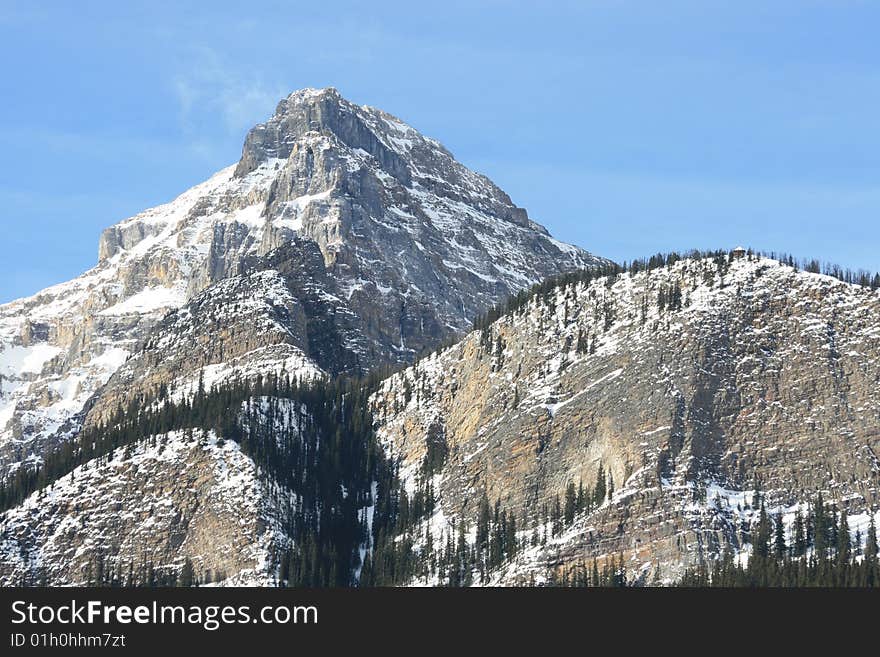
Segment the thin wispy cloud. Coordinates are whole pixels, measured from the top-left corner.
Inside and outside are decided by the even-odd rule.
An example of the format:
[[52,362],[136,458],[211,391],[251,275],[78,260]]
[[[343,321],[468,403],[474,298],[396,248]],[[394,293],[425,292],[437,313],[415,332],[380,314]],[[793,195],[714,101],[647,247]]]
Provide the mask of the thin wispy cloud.
[[251,73],[246,75],[236,70],[234,65],[225,61],[221,55],[211,48],[203,46],[193,50],[187,70],[180,73],[173,79],[173,88],[179,105],[180,121],[186,131],[192,131],[197,121],[207,114],[220,116],[223,124],[231,134],[242,133],[258,122],[266,119],[280,99],[289,92],[279,83],[270,83]]

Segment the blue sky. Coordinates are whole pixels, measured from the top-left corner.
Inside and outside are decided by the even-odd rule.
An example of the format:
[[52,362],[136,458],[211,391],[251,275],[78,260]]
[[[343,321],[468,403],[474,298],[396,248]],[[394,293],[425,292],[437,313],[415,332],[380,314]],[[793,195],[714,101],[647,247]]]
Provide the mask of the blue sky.
[[752,2],[591,0],[549,3],[446,1],[442,3],[330,2],[20,2],[0,0],[0,154],[0,303],[68,279],[95,264],[99,230],[150,206],[162,203],[238,158],[247,128],[270,115],[278,99],[295,88],[333,86],[352,101],[381,107],[444,143],[463,163],[488,175],[558,237],[619,261],[663,250],[747,245],[825,259],[850,267],[880,270],[880,38],[880,3],[841,0]]

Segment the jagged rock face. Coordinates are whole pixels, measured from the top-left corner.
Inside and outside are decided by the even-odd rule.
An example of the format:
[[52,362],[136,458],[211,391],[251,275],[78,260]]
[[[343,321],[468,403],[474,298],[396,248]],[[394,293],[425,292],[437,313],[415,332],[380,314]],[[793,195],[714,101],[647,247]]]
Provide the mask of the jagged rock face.
[[[103,232],[97,267],[80,277],[0,308],[0,479],[29,458],[34,460],[80,430],[86,405],[106,408],[122,400],[120,382],[142,381],[141,389],[158,385],[172,372],[177,379],[199,377],[190,367],[229,365],[230,371],[244,371],[249,353],[269,368],[290,365],[300,351],[308,357],[303,373],[325,368],[330,373],[412,360],[414,354],[466,328],[473,317],[509,293],[555,273],[599,262],[586,252],[554,241],[489,180],[462,167],[442,146],[380,110],[353,105],[332,89],[297,91],[279,104],[275,116],[249,133],[240,162],[164,205],[127,220]],[[168,313],[207,293],[202,302],[217,305],[245,294],[265,298],[270,291],[253,289],[263,281],[274,290],[276,279],[255,277],[253,271],[280,271],[288,295],[304,306],[282,318],[266,307],[260,317],[277,325],[267,336],[247,332],[247,321],[224,314],[235,325],[224,328],[183,313],[162,323],[160,330],[172,357],[163,364],[160,352],[150,352],[149,332]],[[334,331],[339,343],[319,347],[309,335],[278,335],[320,325],[318,318],[340,324]],[[91,399],[133,353],[139,357],[110,387],[107,401]],[[313,288],[304,294],[294,270],[308,261],[306,281]],[[199,346],[192,355],[184,353],[191,338]],[[182,330],[178,344],[168,346],[176,329]],[[224,279],[243,276],[229,285]]]
[[[91,426],[108,422],[119,408],[126,409],[134,401],[139,407],[167,394],[176,396],[193,394],[200,382],[206,389],[225,381],[286,373],[303,379],[361,373],[383,363],[393,362],[397,349],[391,338],[376,330],[382,325],[371,316],[363,317],[353,311],[339,291],[336,280],[327,273],[318,246],[311,240],[294,238],[265,257],[244,263],[245,273],[214,284],[180,309],[170,313],[154,328],[141,348],[118,370],[89,405],[84,425]],[[428,335],[442,335],[442,330],[427,317]]]
[[[109,423],[116,412],[139,408],[168,396],[175,399],[192,396],[201,384],[205,390],[230,379],[251,379],[272,374],[293,373],[305,379],[327,375],[315,361],[324,361],[322,352],[311,345],[312,325],[319,321],[310,306],[292,295],[282,275],[273,269],[229,278],[210,287],[180,309],[170,313],[158,323],[138,352],[131,356],[87,406],[84,427]],[[322,337],[333,340],[326,332]]]
[[142,567],[153,566],[159,572],[178,571],[188,556],[197,573],[210,573],[212,578],[236,585],[272,585],[274,553],[290,544],[284,532],[284,510],[296,501],[290,491],[259,478],[256,466],[232,441],[220,441],[212,434],[177,432],[149,438],[126,454],[121,450],[105,462],[91,461],[3,516],[0,532],[0,586],[14,586],[26,579],[29,584],[76,585],[101,580],[99,571],[120,576],[123,583],[131,570],[143,579]]
[[222,270],[215,254],[224,253],[223,261],[235,262],[256,247],[258,226],[252,222],[253,208],[241,206],[267,190],[269,181],[263,168],[244,178],[234,179],[232,166],[169,203],[126,220],[103,234],[98,265],[78,278],[50,288],[32,297],[0,306],[0,480],[26,460],[40,460],[40,456],[79,431],[82,410],[91,397],[127,359],[165,313],[228,272]]
[[[272,119],[249,133],[236,175],[248,176],[268,162],[283,161],[266,200],[265,215],[270,218],[263,252],[285,241],[291,229],[317,242],[347,304],[360,316],[374,316],[384,332],[395,337],[402,358],[468,327],[473,317],[509,294],[555,273],[601,262],[588,254],[553,240],[489,180],[462,167],[440,144],[378,109],[355,106],[331,90],[297,92],[280,103]],[[439,335],[424,336],[425,321],[438,325]]]
[[[462,517],[473,523],[482,490],[534,529],[542,506],[564,496],[569,481],[594,487],[600,467],[609,469],[618,490],[601,508],[578,520],[564,537],[529,552],[495,578],[500,583],[520,583],[536,572],[586,559],[624,554],[633,572],[657,563],[666,577],[706,556],[717,555],[725,545],[742,550],[746,493],[758,479],[772,509],[793,513],[794,506],[820,492],[858,514],[878,503],[880,477],[880,294],[826,277],[803,273],[769,259],[734,258],[723,277],[711,260],[686,260],[667,268],[559,289],[494,324],[488,334],[474,333],[455,346],[387,380],[372,401],[380,432],[389,454],[402,460],[403,476],[415,481],[429,441],[443,440],[450,455],[436,483],[442,507],[434,521],[435,537]],[[676,284],[682,289],[682,308],[660,311],[659,292]],[[590,347],[576,350],[581,335]]]

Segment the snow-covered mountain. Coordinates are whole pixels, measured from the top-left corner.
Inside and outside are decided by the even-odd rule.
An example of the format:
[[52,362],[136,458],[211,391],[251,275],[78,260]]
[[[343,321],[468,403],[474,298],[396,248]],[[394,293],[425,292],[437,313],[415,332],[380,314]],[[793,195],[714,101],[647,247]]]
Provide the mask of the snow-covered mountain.
[[[105,231],[100,241],[98,265],[78,278],[0,307],[0,465],[4,477],[25,461],[39,461],[45,452],[78,432],[87,409],[103,405],[97,393],[128,360],[128,366],[111,385],[104,406],[128,399],[128,384],[137,380],[141,395],[162,384],[187,385],[205,374],[226,375],[285,368],[309,375],[367,370],[379,364],[410,361],[415,354],[467,329],[473,317],[512,292],[555,273],[601,262],[590,254],[554,240],[489,180],[459,164],[441,145],[383,111],[350,103],[332,89],[297,91],[280,102],[273,118],[249,132],[240,161],[162,206],[148,210]],[[149,337],[162,319],[158,334]]]
[[[717,563],[724,552],[746,562],[764,509],[775,515],[790,546],[799,512],[820,496],[846,513],[856,549],[866,542],[880,495],[880,283],[856,285],[741,250],[655,258],[624,269],[552,238],[490,181],[460,165],[441,145],[380,110],[351,104],[332,89],[306,90],[282,100],[272,118],[249,132],[240,161],[169,203],[122,222],[102,234],[98,266],[76,279],[0,308],[0,573],[0,584],[166,583],[196,577],[228,584],[529,584],[569,577],[591,563],[625,568],[630,581],[676,581],[690,566]],[[482,314],[505,298],[508,310]],[[527,294],[510,295],[542,281]]]

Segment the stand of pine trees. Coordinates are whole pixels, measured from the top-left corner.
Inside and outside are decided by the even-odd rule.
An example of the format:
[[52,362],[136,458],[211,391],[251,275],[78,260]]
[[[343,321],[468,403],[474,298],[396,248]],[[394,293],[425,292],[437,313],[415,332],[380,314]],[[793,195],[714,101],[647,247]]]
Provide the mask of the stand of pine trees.
[[[587,284],[607,276],[606,284],[610,287],[620,274],[646,272],[670,266],[684,259],[711,261],[722,278],[726,275],[734,256],[733,251],[717,250],[692,250],[681,254],[676,252],[664,253],[622,264],[610,263],[550,277],[498,304],[473,322],[473,330],[480,330],[485,347],[491,345],[490,325],[502,317],[511,316],[522,310],[531,300],[538,299],[545,305],[550,305],[553,294],[557,291],[580,284]],[[764,257],[779,261],[783,264],[812,273],[819,273],[836,278],[844,282],[873,290],[880,289],[880,272],[872,274],[868,271],[846,269],[834,264],[821,264],[816,260],[798,260],[789,254],[772,252],[755,252],[749,248],[745,257],[749,258]],[[662,310],[679,310],[682,306],[682,296],[680,285],[674,283],[669,287],[663,287],[658,294],[657,305]],[[613,309],[606,309],[605,324],[613,323]]]
[[866,537],[852,535],[845,511],[838,512],[824,503],[820,495],[804,517],[800,513],[795,519],[791,537],[787,544],[781,518],[771,519],[762,506],[756,528],[752,532],[752,552],[745,567],[736,561],[729,549],[710,567],[704,563],[686,572],[678,584],[687,587],[880,587],[880,565],[876,527],[872,516]]
[[598,566],[598,562],[594,559],[590,567],[583,561],[564,569],[561,574],[554,570],[550,571],[547,578],[547,586],[556,587],[564,587],[585,588],[589,587],[622,588],[631,585],[626,576],[623,556],[619,555],[618,560],[610,559],[605,561],[601,569]]
[[[29,470],[21,469],[0,490],[0,509],[7,510],[85,463],[89,468],[111,460],[116,452],[154,443],[173,430],[197,439],[212,431],[220,438],[235,441],[256,464],[261,477],[294,493],[295,502],[282,513],[293,548],[276,556],[279,585],[298,586],[349,586],[355,584],[352,576],[359,564],[361,547],[369,542],[363,515],[363,508],[373,505],[373,531],[392,534],[405,494],[401,492],[395,469],[376,442],[366,400],[376,381],[335,380],[301,383],[288,377],[273,376],[255,381],[236,381],[206,392],[201,384],[191,399],[175,401],[161,391],[156,394],[161,403],[135,400],[104,426],[91,428],[47,457],[41,466]],[[141,586],[191,584],[219,579],[221,574],[194,572],[191,565],[159,571],[147,561],[123,564],[98,555],[83,574],[84,581],[101,586],[126,585]],[[415,514],[424,513],[434,502],[414,499]],[[24,584],[45,581],[45,573],[35,571],[26,576]],[[289,408],[303,409],[291,419]]]

